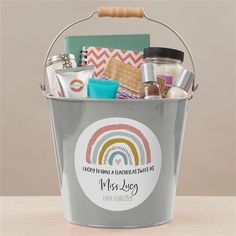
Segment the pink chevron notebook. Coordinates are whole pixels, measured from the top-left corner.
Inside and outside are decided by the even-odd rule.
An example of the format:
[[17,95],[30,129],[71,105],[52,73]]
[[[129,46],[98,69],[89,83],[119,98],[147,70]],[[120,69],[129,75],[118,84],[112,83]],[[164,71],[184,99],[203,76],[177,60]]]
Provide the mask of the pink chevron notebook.
[[94,67],[94,75],[95,77],[99,77],[102,73],[104,69],[107,60],[111,57],[112,57],[123,62],[131,65],[135,67],[140,67],[143,57],[143,52],[138,51],[126,50],[111,48],[105,48],[89,46],[84,46],[82,49],[82,66],[91,65],[95,66]]

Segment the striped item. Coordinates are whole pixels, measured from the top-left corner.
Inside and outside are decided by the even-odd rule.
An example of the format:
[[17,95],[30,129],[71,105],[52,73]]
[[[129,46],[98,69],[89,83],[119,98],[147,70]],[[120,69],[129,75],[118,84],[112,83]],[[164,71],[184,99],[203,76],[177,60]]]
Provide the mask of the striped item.
[[126,91],[120,90],[118,90],[117,93],[117,99],[137,99],[140,97],[136,96],[135,96]]
[[129,64],[135,67],[140,67],[142,62],[143,56],[143,52],[136,51],[126,50],[111,48],[107,48],[88,46],[84,46],[82,49],[82,66],[93,65],[94,67],[94,76],[97,77],[101,75],[104,69],[106,63],[109,58],[111,57],[115,59],[119,60],[127,64]]

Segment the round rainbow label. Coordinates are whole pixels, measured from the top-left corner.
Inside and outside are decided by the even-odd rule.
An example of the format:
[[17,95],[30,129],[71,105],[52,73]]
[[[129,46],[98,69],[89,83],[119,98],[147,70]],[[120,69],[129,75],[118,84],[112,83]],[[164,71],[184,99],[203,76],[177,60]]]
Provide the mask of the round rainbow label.
[[87,197],[95,204],[107,210],[118,211],[128,210],[137,206],[144,202],[152,192],[156,185],[158,180],[161,168],[161,149],[157,138],[153,132],[145,125],[135,120],[124,118],[107,118],[95,122],[88,126],[81,134],[78,139],[75,150],[75,168],[79,184]]

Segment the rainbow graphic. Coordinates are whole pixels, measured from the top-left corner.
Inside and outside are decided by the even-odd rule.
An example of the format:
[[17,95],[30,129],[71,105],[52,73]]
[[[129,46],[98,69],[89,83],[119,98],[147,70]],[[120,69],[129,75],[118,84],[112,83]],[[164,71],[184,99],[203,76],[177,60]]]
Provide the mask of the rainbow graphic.
[[118,164],[122,161],[123,165],[133,165],[137,166],[151,163],[151,152],[149,144],[146,138],[141,131],[137,128],[127,124],[113,124],[104,126],[98,129],[94,132],[89,140],[86,152],[86,162],[90,164],[109,165],[113,167],[114,163]]

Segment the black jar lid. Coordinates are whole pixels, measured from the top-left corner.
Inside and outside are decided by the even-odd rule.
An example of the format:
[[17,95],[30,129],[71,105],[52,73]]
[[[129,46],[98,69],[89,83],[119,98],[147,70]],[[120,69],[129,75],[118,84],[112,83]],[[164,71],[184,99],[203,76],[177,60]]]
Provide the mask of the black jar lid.
[[144,53],[143,57],[146,58],[156,58],[154,57],[168,58],[178,60],[182,62],[183,62],[184,58],[184,52],[183,52],[179,50],[169,48],[157,47],[149,47],[144,49]]

